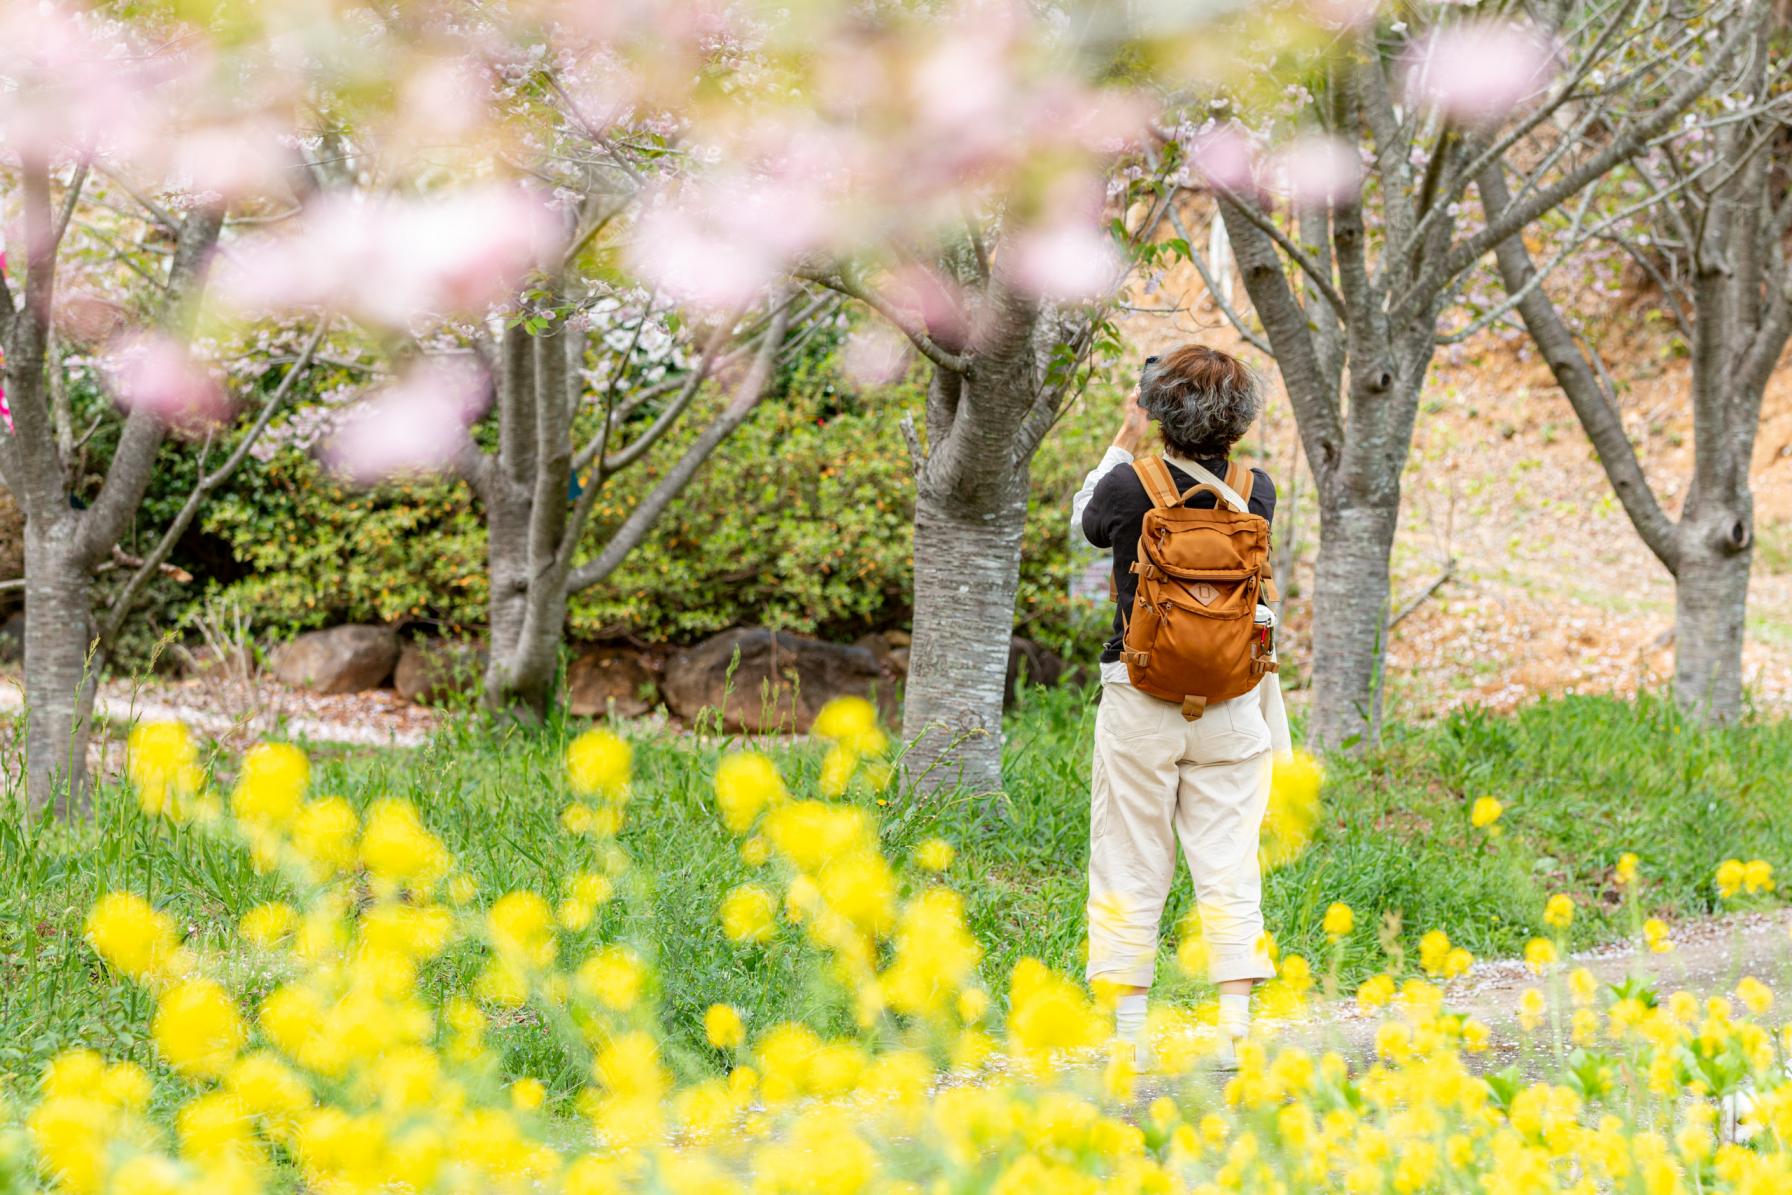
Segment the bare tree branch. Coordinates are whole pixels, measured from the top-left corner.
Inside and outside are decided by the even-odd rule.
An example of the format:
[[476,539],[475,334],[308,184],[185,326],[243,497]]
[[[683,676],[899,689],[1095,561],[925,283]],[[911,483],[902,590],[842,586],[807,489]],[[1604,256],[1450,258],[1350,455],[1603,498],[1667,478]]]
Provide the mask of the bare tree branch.
[[1184,225],[1178,213],[1172,205],[1168,212],[1168,219],[1179,237],[1188,245],[1190,258],[1219,309],[1237,333],[1250,344],[1266,355],[1273,358],[1274,352],[1268,341],[1246,323],[1219,288],[1204,259],[1195,247],[1195,242]]
[[[1270,239],[1300,268],[1317,291],[1342,319],[1346,314],[1346,306],[1328,271],[1275,224],[1274,220],[1257,208],[1255,201],[1230,189],[1215,185],[1215,192],[1224,202],[1225,209],[1230,212],[1236,212],[1242,220],[1249,222]],[[1228,227],[1233,228],[1232,222],[1228,220]]]
[[844,268],[831,273],[823,270],[800,270],[797,276],[829,288],[866,304],[906,336],[925,357],[937,366],[959,374],[970,368],[970,358],[964,354],[950,351],[939,345],[925,329],[903,315],[888,298],[877,291],[863,280],[852,277]]
[[[1534,267],[1520,236],[1501,240],[1494,252],[1507,291],[1524,294],[1518,305],[1522,318],[1596,449],[1601,465],[1638,533],[1671,574],[1678,571],[1680,552],[1677,527],[1661,508],[1649,484],[1607,388],[1601,384],[1543,287],[1530,285]],[[1508,209],[1509,194],[1497,163],[1484,169],[1479,190],[1491,220]]]
[[1740,23],[1711,54],[1711,61],[1647,116],[1614,134],[1604,147],[1549,187],[1539,189],[1524,200],[1505,207],[1499,218],[1490,217],[1485,227],[1453,247],[1391,304],[1396,318],[1404,315],[1493,248],[1600,177],[1618,163],[1636,154],[1691,106],[1728,67],[1732,54],[1748,33],[1747,23]]
[[[90,567],[107,553],[141,503],[152,474],[153,461],[167,430],[159,418],[145,407],[138,406],[129,415],[98,495],[81,516],[77,543],[80,558]],[[196,206],[183,218],[181,235],[169,271],[168,296],[164,320],[179,329],[191,316],[187,309],[203,285],[210,257],[222,226],[223,210],[217,206]]]
[[790,304],[786,301],[778,303],[777,312],[753,363],[728,404],[618,527],[597,557],[569,573],[568,592],[579,592],[607,578],[646,536],[668,505],[684,490],[710,455],[752,412],[768,388],[777,353],[784,340],[790,321]]
[[204,469],[202,456],[199,475],[181,508],[152,549],[138,564],[134,573],[113,598],[101,623],[99,633],[102,644],[109,645],[114,642],[142,587],[150,576],[160,570],[210,494],[231,477],[240,466],[276,414],[283,408],[298,378],[307,372],[317,350],[327,331],[327,321],[320,321],[274,391],[264,402],[253,423],[245,431],[232,451],[217,468],[209,472]]

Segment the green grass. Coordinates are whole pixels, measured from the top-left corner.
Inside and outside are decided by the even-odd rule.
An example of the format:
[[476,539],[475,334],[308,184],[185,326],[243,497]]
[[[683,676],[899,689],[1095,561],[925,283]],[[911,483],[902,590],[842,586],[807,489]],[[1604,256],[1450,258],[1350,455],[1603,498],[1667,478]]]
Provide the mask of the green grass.
[[[1395,727],[1375,757],[1332,765],[1321,827],[1309,851],[1266,881],[1266,917],[1284,950],[1317,957],[1325,948],[1319,920],[1333,900],[1352,904],[1360,921],[1344,957],[1347,983],[1386,966],[1378,917],[1398,916],[1397,944],[1410,951],[1421,933],[1438,927],[1478,955],[1515,954],[1540,927],[1546,895],[1567,890],[1580,906],[1571,937],[1577,947],[1629,931],[1608,875],[1622,850],[1641,856],[1646,910],[1674,918],[1713,910],[1712,870],[1728,855],[1792,865],[1792,805],[1783,798],[1792,768],[1792,722],[1763,722],[1716,732],[1686,727],[1666,701],[1571,698],[1534,704],[1509,717],[1467,711],[1425,728]],[[278,892],[231,843],[145,821],[128,793],[110,786],[97,793],[94,817],[73,825],[25,818],[14,803],[0,823],[0,1089],[30,1076],[55,1051],[80,1044],[150,1063],[147,996],[104,972],[78,936],[86,908],[105,890],[129,887],[176,914],[199,943],[222,947],[235,917]],[[712,1001],[734,1002],[754,1026],[793,1016],[839,1030],[851,1023],[842,995],[818,979],[811,953],[789,933],[766,948],[735,949],[719,934],[714,911],[726,890],[754,876],[713,814],[708,779],[724,745],[662,736],[637,741],[636,792],[621,843],[633,863],[587,940],[629,941],[654,964],[669,1046],[704,1054],[701,1014]],[[971,800],[891,794],[881,822],[885,851],[901,861],[923,837],[943,835],[962,851],[948,878],[965,897],[995,991],[1022,954],[1080,972],[1093,702],[1086,693],[1033,690],[1010,723],[1006,817],[989,820]],[[479,883],[482,900],[524,885],[556,898],[563,879],[591,862],[559,827],[562,749],[577,727],[498,733],[467,720],[418,751],[315,755],[314,791],[342,793],[359,807],[382,795],[410,797]],[[581,1060],[560,1056],[554,1037],[523,1015],[500,1031],[509,1058],[571,1091],[583,1080]],[[777,752],[794,791],[813,791],[820,752],[802,745]],[[479,963],[470,950],[434,963],[427,982],[443,989],[466,985]],[[1507,806],[1497,839],[1469,827],[1468,804],[1490,793]],[[1192,999],[1199,987],[1175,972],[1173,932],[1167,932],[1158,995]],[[251,995],[279,981],[243,958],[234,980]],[[1185,872],[1171,894],[1165,924],[1172,927],[1193,902]]]

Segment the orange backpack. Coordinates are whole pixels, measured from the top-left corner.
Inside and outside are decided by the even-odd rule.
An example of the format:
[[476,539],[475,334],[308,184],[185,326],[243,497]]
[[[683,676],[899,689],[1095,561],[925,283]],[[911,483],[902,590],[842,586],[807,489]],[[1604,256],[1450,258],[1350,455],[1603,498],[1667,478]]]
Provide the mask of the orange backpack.
[[[1233,505],[1220,488],[1204,480],[1180,494],[1164,460],[1153,456],[1132,464],[1154,505],[1143,517],[1136,561],[1132,567],[1139,578],[1131,615],[1125,626],[1122,655],[1132,684],[1145,693],[1180,704],[1183,716],[1191,721],[1201,717],[1207,704],[1246,694],[1277,667],[1269,628],[1256,625],[1257,603],[1277,600],[1269,551],[1270,529],[1265,518]],[[1224,485],[1248,501],[1253,476],[1248,465],[1236,461],[1229,466]],[[1184,503],[1203,491],[1215,496],[1212,509],[1187,508]]]

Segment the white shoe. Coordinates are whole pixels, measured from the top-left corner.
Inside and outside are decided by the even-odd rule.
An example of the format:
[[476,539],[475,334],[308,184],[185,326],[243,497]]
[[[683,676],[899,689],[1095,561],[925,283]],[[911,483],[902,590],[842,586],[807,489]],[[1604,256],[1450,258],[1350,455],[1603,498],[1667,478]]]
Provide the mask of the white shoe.
[[1214,1070],[1224,1072],[1233,1072],[1239,1069],[1237,1046],[1242,1037],[1236,1037],[1222,1030],[1219,1034],[1217,1047],[1210,1059]]
[[1143,1037],[1133,1038],[1117,1034],[1112,1040],[1110,1057],[1116,1051],[1131,1048],[1135,1074],[1149,1073],[1152,1063],[1152,1057],[1150,1049]]

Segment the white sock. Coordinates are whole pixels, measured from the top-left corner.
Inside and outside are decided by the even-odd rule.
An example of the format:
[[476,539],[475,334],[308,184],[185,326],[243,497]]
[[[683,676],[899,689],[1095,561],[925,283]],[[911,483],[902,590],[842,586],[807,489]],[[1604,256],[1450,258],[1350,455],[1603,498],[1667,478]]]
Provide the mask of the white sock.
[[1224,1035],[1233,1038],[1241,1038],[1247,1035],[1251,1018],[1249,994],[1220,994],[1219,999],[1218,1025]]
[[1146,1013],[1146,997],[1143,993],[1121,997],[1117,1000],[1115,1011],[1115,1022],[1116,1036],[1123,1040],[1136,1043],[1142,1040],[1145,1025]]

